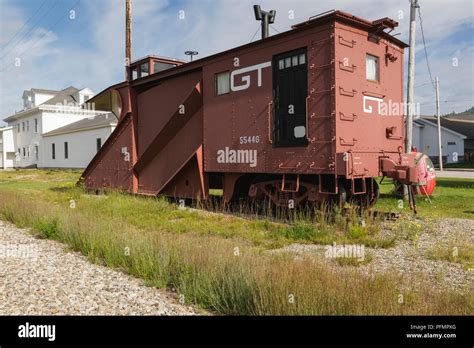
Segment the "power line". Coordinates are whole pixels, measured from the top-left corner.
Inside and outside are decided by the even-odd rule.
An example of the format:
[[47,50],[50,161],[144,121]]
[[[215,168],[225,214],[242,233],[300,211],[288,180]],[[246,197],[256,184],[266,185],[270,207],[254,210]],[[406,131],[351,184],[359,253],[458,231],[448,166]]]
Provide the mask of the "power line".
[[414,87],[415,88],[422,87],[423,86],[433,84],[430,82],[426,82],[428,83],[421,84]]
[[[467,99],[469,100],[449,100],[439,101],[442,103],[449,103],[466,102],[474,102],[474,99],[469,99],[471,100]],[[428,102],[420,103],[420,105],[432,104],[431,100],[430,102]]]
[[431,82],[431,83],[434,89],[435,88],[435,84],[434,84],[433,80],[429,63],[426,45],[424,34],[423,26],[422,22],[421,13],[421,9],[419,6],[418,11],[418,13],[420,21],[420,25],[422,36],[426,61],[427,66]]
[[27,25],[41,10],[44,5],[46,4],[47,0],[45,0],[38,9],[34,11],[33,15],[27,20],[21,28],[21,29],[17,31],[13,37],[3,46],[2,50],[6,50],[5,49],[18,35]]
[[273,25],[271,25],[269,26],[279,34],[280,33],[282,33],[280,31],[276,29]]
[[13,51],[24,38],[35,29],[37,25],[45,16],[50,13],[52,9],[54,9],[59,2],[59,0],[56,0],[52,7],[49,8],[40,18],[40,19],[35,22],[31,28],[31,29],[26,32],[9,51],[1,56],[0,59],[1,60]]
[[259,32],[260,28],[260,24],[259,23],[257,30],[252,37],[250,41],[251,42],[252,42],[258,32]]
[[[33,44],[28,47],[19,54],[19,56],[23,55],[25,52],[36,46],[37,43],[41,41],[44,37],[62,21],[67,17],[60,16],[57,21],[44,32],[37,40],[33,42]],[[79,4],[81,0],[77,0],[72,7],[69,8],[67,12],[68,13],[72,10]],[[7,65],[0,70],[0,72],[6,71]]]

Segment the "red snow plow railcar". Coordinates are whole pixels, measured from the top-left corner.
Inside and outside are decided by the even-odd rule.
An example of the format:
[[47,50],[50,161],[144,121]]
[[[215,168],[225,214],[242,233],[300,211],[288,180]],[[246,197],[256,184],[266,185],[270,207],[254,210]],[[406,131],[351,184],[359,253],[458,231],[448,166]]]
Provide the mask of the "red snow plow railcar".
[[417,184],[420,177],[415,153],[406,154],[404,150],[403,91],[403,51],[407,45],[388,33],[399,24],[388,18],[370,21],[339,11],[331,11],[294,26],[289,31],[188,63],[150,55],[130,65],[130,80],[110,87],[89,101],[98,109],[114,111],[120,121],[116,129],[83,173],[84,185],[91,190],[120,189],[137,194],[207,199],[210,189],[222,189],[226,202],[242,198],[268,198],[277,205],[287,205],[290,199],[297,203],[333,200],[342,203],[350,199],[369,206],[375,203],[379,190],[375,177],[386,176],[408,185]]

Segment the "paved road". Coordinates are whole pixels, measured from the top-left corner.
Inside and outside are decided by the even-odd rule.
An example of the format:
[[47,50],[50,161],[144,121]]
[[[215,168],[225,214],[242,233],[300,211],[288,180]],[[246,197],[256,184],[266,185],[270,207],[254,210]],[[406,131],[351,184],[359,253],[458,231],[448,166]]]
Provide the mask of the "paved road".
[[446,170],[444,171],[436,171],[436,173],[437,177],[444,178],[457,178],[474,179],[474,170],[472,171],[465,171],[467,170],[459,171],[455,171],[451,170],[447,171]]
[[90,263],[85,257],[78,253],[65,251],[65,245],[54,241],[32,238],[26,230],[17,228],[11,224],[0,221],[0,315],[189,315],[196,314],[191,308],[179,304],[172,294],[160,289],[145,286],[142,281],[110,268]]

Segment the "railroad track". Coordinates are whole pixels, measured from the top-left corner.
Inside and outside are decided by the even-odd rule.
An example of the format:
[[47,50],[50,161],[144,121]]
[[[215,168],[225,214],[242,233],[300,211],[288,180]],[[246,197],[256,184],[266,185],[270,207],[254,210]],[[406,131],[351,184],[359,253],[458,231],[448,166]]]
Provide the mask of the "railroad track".
[[[268,209],[268,205],[264,202],[260,204],[249,204],[241,205],[223,204],[222,200],[216,199],[212,204],[197,204],[194,200],[190,208],[215,214],[226,214],[247,219],[267,220],[284,223],[292,223],[303,220],[314,221],[318,219],[322,214],[327,216],[327,220],[331,221],[337,215],[336,211],[330,209],[324,210],[319,210],[314,207],[304,207],[291,209],[287,208]],[[376,219],[388,221],[395,221],[399,219],[401,215],[399,212],[389,212],[371,209],[365,210],[361,210],[357,208],[345,208],[340,211],[341,215],[345,216],[348,220],[352,218],[359,218],[362,220],[366,218],[375,220]]]

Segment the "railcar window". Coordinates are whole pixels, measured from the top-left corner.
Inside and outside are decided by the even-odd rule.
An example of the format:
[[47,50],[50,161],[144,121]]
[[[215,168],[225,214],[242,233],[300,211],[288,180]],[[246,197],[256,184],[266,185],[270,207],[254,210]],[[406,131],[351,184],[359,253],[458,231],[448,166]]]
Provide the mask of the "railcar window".
[[306,58],[305,54],[300,54],[299,57],[299,64],[302,65],[306,63]]
[[217,95],[221,95],[230,93],[230,73],[228,72],[221,72],[223,73],[216,74],[216,79],[215,77],[216,83],[216,91]]
[[149,63],[144,63],[140,65],[140,77],[145,77],[149,75]]
[[375,56],[368,54],[366,56],[366,79],[370,81],[379,81],[379,58]]
[[298,64],[298,56],[293,56],[292,59],[292,66],[297,66]]
[[135,67],[133,68],[132,69],[132,79],[134,80],[138,78],[138,72],[136,67]]
[[304,54],[298,54],[300,55],[296,55],[282,59],[281,58],[278,62],[279,70],[282,70],[288,68],[306,64],[306,55]]
[[163,71],[176,67],[176,64],[165,63],[161,62],[154,62],[154,73],[162,72]]

